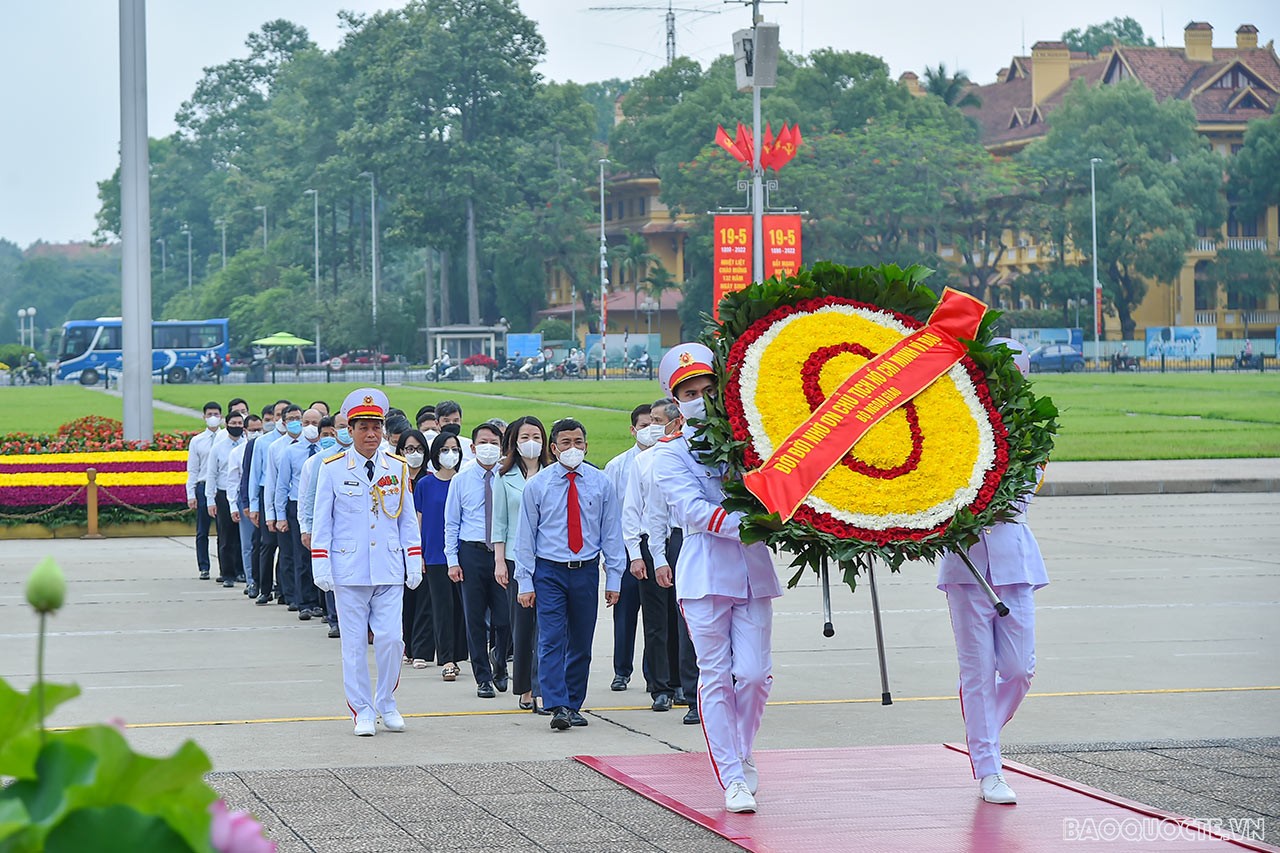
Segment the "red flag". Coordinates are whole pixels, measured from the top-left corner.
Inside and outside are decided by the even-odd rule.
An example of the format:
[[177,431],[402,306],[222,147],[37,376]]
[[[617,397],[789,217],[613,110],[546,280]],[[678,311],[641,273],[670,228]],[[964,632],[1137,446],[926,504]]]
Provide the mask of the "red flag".
[[752,133],[747,130],[743,124],[739,123],[737,127],[737,134],[735,140],[735,144],[745,156],[744,163],[751,165],[753,158],[753,150],[754,146],[753,142]]
[[728,136],[727,132],[722,127],[718,125],[714,141],[736,159],[741,162],[746,162],[748,158],[744,158],[744,154]]

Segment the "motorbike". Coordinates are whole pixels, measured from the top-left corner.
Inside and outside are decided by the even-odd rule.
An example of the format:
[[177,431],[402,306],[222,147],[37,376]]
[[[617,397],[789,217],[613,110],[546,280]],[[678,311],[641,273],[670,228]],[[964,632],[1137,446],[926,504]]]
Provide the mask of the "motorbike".
[[454,381],[460,378],[461,368],[460,364],[445,363],[439,359],[429,367],[426,373],[426,377],[427,381],[434,382]]
[[627,376],[635,378],[650,378],[652,371],[652,362],[646,353],[631,360],[627,366]]
[[1135,356],[1125,353],[1117,352],[1112,355],[1111,360],[1111,372],[1124,371],[1134,371],[1138,370],[1140,366],[1139,359]]
[[1262,358],[1261,354],[1252,354],[1242,352],[1236,356],[1233,367],[1237,370],[1250,370],[1261,369],[1262,365]]
[[216,382],[221,371],[221,359],[205,355],[189,372],[189,382]]
[[522,360],[517,357],[509,357],[503,365],[494,372],[494,378],[498,380],[516,380],[529,378],[520,372],[520,368],[523,364]]
[[36,362],[23,365],[13,372],[14,383],[20,385],[50,384],[50,373],[42,364]]

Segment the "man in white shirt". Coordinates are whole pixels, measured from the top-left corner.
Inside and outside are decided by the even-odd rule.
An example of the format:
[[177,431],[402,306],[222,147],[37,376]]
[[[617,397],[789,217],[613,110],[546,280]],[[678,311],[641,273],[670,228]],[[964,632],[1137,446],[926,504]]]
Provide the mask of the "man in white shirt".
[[[635,637],[641,604],[640,583],[632,573],[625,572],[622,578],[619,603],[613,610],[614,644],[613,664],[614,674],[611,689],[615,691],[626,690],[634,668]],[[654,444],[647,439],[651,417],[649,404],[634,407],[630,416],[633,445],[610,460],[604,469],[621,504],[632,476],[635,460],[638,454]],[[646,645],[643,658],[647,692],[653,697],[653,710],[669,711],[673,692],[669,688],[665,667],[653,668],[646,629]],[[627,551],[628,561],[641,558],[641,537],[636,535],[634,551],[628,544]]]
[[244,580],[244,567],[241,561],[239,527],[231,518],[231,506],[228,501],[228,491],[231,481],[230,458],[231,451],[245,444],[243,414],[238,410],[234,410],[227,416],[227,429],[216,436],[207,455],[202,479],[204,496],[209,515],[216,523],[218,545],[219,579],[224,587],[234,587],[236,580]]
[[210,400],[203,408],[203,415],[207,429],[192,437],[188,447],[186,494],[188,507],[196,512],[196,553],[199,579],[209,579],[210,565],[208,544],[210,520],[205,499],[202,477],[209,452],[214,438],[222,421],[220,404]]
[[244,592],[252,598],[257,595],[254,556],[257,546],[256,529],[248,511],[248,474],[252,461],[251,450],[254,439],[262,435],[262,420],[259,415],[251,413],[244,417],[244,442],[233,448],[228,458],[228,476],[227,499],[231,512],[231,520],[237,524],[239,533],[241,561],[246,579]]

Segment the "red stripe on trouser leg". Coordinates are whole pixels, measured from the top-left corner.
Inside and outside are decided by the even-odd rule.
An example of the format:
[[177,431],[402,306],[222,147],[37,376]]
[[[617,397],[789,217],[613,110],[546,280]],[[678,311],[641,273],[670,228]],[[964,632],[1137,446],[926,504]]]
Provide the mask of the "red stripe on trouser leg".
[[353,719],[353,723],[358,719],[358,715],[356,711],[348,701],[347,706],[351,712]]
[[717,780],[722,788],[743,778],[738,750],[739,724],[733,680],[732,643],[731,639],[732,609],[728,599],[715,595],[697,599],[680,601],[680,606],[696,650],[699,669],[698,704],[704,737]]

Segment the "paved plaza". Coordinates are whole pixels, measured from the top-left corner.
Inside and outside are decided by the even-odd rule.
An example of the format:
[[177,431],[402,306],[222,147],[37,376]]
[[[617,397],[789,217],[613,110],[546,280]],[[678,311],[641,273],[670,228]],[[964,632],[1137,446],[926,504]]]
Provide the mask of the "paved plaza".
[[[33,679],[36,619],[22,601],[22,580],[38,558],[52,553],[69,576],[68,604],[53,621],[47,656],[51,679],[80,683],[84,695],[59,710],[52,723],[66,725],[122,717],[137,748],[162,753],[193,737],[216,765],[212,781],[233,806],[254,810],[286,851],[439,850],[509,847],[531,850],[721,850],[733,845],[567,758],[573,755],[655,754],[706,750],[700,728],[681,725],[681,713],[652,713],[638,671],[628,692],[610,693],[611,623],[603,615],[596,635],[587,728],[553,734],[544,718],[520,712],[509,694],[481,701],[468,675],[446,684],[436,668],[403,671],[397,694],[409,731],[357,740],[342,698],[338,648],[316,621],[300,622],[282,607],[253,607],[241,593],[196,580],[192,538],[0,542],[0,673],[23,688]],[[1210,822],[1249,818],[1280,838],[1280,509],[1280,494],[1240,492],[1041,497],[1030,519],[1046,556],[1052,584],[1038,594],[1038,673],[1030,695],[1004,733],[1007,758],[1132,799]],[[900,574],[878,573],[893,706],[882,706],[868,590],[833,589],[836,636],[823,638],[819,587],[809,576],[776,603],[773,696],[759,741],[760,750],[962,742],[954,652],[944,599],[927,565],[907,565]]]

